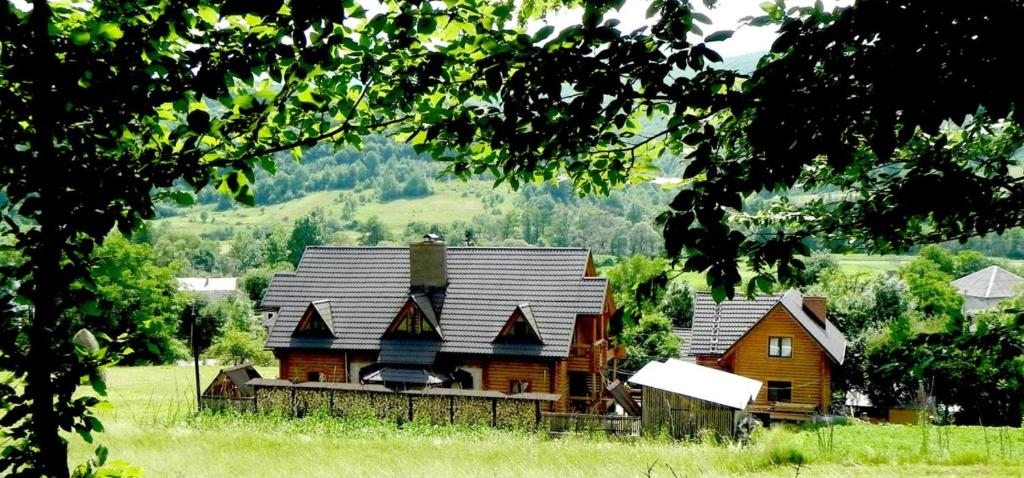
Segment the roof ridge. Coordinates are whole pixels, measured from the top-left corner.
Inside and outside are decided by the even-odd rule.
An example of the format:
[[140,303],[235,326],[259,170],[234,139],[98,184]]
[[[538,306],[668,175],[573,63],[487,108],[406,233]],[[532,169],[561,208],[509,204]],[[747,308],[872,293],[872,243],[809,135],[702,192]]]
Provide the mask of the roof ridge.
[[[556,247],[544,246],[471,246],[447,245],[447,249],[470,250],[507,250],[542,251],[546,250],[561,251],[590,251],[590,248],[581,246],[560,246]],[[381,246],[354,246],[332,245],[310,245],[306,249],[337,249],[360,250],[406,250],[410,247],[407,245]]]

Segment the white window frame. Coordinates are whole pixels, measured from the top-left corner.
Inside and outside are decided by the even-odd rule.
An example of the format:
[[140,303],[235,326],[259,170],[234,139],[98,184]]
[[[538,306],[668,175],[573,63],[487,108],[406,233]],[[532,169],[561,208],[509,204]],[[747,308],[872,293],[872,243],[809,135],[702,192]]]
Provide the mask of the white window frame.
[[775,358],[792,358],[792,337],[773,336],[769,338],[768,356]]

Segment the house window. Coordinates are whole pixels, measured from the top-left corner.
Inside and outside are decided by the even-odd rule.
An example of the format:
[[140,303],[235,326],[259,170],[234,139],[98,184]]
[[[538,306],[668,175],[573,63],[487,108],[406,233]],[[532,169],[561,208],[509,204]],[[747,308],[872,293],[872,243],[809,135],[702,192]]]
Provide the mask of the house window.
[[331,335],[331,332],[322,318],[316,317],[311,317],[303,323],[300,326],[296,332],[296,335],[319,336]]
[[509,390],[509,394],[527,393],[529,390],[530,381],[520,381],[514,380],[510,381]]
[[792,357],[792,337],[769,337],[769,350],[768,355],[771,357]]
[[400,336],[417,337],[430,335],[432,336],[437,334],[434,328],[421,311],[416,306],[410,306],[405,309],[402,315],[390,331],[391,334]]
[[322,372],[309,372],[307,375],[307,381],[312,382],[324,382],[326,374]]
[[768,382],[767,395],[768,401],[773,402],[790,402],[792,398],[792,387],[791,382],[771,381]]
[[537,329],[534,321],[532,309],[526,304],[520,304],[513,312],[506,323],[499,332],[494,341],[497,343],[529,343],[542,344],[543,342]]

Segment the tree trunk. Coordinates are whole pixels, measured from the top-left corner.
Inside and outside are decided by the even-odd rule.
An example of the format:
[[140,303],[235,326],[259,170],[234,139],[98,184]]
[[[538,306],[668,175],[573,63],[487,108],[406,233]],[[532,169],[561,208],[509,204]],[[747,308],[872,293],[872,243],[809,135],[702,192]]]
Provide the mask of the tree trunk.
[[29,330],[29,344],[26,392],[31,402],[30,430],[39,452],[40,474],[54,478],[68,478],[67,448],[59,433],[58,420],[54,405],[55,388],[53,378],[57,358],[52,352],[54,342],[65,338],[55,336],[60,313],[60,299],[63,283],[61,269],[64,239],[58,218],[63,217],[58,196],[61,170],[57,161],[54,145],[54,104],[51,80],[56,62],[49,37],[50,9],[46,0],[34,0],[31,18],[36,56],[39,60],[33,80],[32,100],[34,136],[33,147],[36,153],[33,178],[40,186],[41,213],[38,218],[40,226],[39,244],[30,246],[32,250],[28,258],[33,266],[31,298],[34,306],[34,312]]
[[35,288],[33,300],[35,308],[29,332],[29,348],[26,392],[31,400],[31,429],[40,453],[41,474],[50,477],[59,478],[68,477],[67,448],[60,435],[54,404],[55,392],[52,373],[55,369],[54,356],[51,349],[53,341],[62,339],[55,336],[59,308],[57,298],[60,293],[60,264],[61,252],[60,245],[49,241],[41,247],[40,254],[33,259],[37,262],[34,272]]

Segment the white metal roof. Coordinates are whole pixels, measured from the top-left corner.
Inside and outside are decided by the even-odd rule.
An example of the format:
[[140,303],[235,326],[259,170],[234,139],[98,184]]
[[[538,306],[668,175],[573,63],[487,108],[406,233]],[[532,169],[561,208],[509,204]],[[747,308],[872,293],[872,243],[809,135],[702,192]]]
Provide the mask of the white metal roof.
[[650,362],[628,380],[628,382],[706,401],[738,409],[744,409],[750,401],[755,400],[763,382],[730,373],[674,359],[669,359],[665,362]]
[[226,291],[233,291],[237,289],[237,279],[233,277],[219,278],[186,277],[184,278],[177,278],[178,286],[179,290],[184,291],[203,292]]
[[952,281],[952,285],[964,296],[984,298],[1005,298],[1015,296],[1024,279],[998,266],[994,265]]

